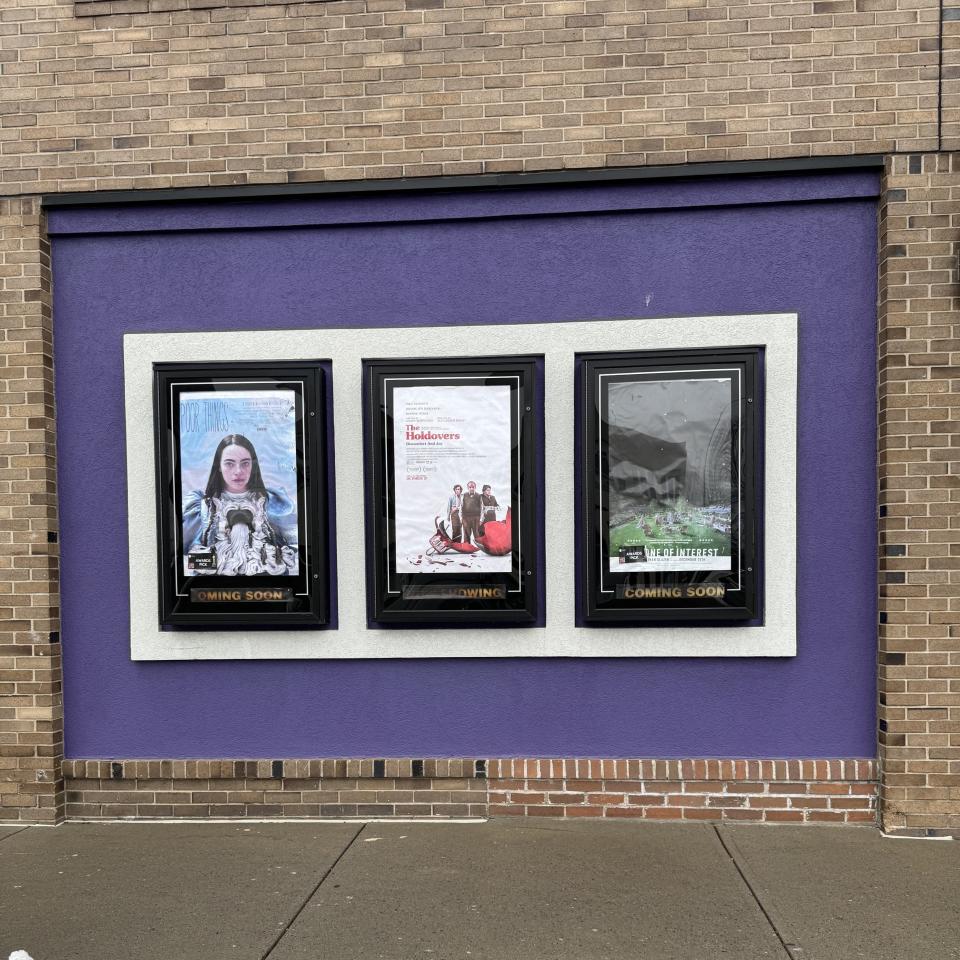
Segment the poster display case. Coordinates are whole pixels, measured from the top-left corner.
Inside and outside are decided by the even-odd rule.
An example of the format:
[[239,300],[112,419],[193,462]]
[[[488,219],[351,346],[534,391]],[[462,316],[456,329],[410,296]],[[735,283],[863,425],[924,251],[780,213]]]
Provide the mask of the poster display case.
[[326,542],[323,369],[314,363],[274,362],[154,363],[160,627],[215,625],[219,628],[262,626],[322,626],[327,620]]
[[581,494],[580,564],[584,574],[579,615],[588,624],[637,622],[712,621],[762,621],[761,535],[761,348],[584,354],[579,365]]
[[536,610],[537,516],[534,401],[535,361],[532,357],[483,357],[434,360],[364,360],[364,380],[368,476],[368,617],[371,625],[462,625],[533,624]]

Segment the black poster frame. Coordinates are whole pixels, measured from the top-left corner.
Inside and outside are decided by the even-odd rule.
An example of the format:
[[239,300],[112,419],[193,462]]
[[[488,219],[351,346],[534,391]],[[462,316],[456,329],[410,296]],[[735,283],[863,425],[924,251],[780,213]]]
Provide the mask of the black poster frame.
[[[588,626],[699,622],[723,624],[760,625],[763,615],[762,565],[763,547],[762,395],[763,347],[706,348],[585,354],[578,356],[580,533],[579,562],[582,581],[578,604],[578,619]],[[693,380],[696,373],[730,371],[730,571],[703,568],[682,570],[644,570],[626,553],[628,572],[613,571],[611,562],[609,481],[611,468],[609,409],[610,384],[662,380]],[[637,547],[636,561],[646,560],[646,550]]]
[[[363,362],[365,444],[367,452],[366,504],[368,556],[368,624],[373,627],[536,625],[538,605],[538,543],[539,539],[536,454],[538,435],[535,401],[537,358],[530,356],[427,359],[370,359]],[[396,558],[393,392],[401,382],[406,385],[510,385],[512,484],[509,503],[512,517],[510,572],[472,572],[456,573],[398,572]],[[433,530],[425,530],[424,547]]]
[[[323,628],[329,621],[328,572],[328,515],[326,451],[326,405],[324,401],[324,369],[318,361],[237,361],[233,362],[153,363],[157,515],[159,618],[161,629],[193,628],[242,629],[253,627]],[[191,546],[184,542],[184,500],[180,474],[181,436],[180,393],[217,393],[218,389],[250,392],[288,390],[294,393],[295,415],[297,541],[295,574],[189,574],[182,566]]]

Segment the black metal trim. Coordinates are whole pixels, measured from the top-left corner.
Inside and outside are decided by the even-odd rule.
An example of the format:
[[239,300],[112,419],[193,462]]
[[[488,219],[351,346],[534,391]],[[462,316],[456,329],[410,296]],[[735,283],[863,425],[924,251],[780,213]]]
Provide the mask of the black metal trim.
[[[257,627],[324,627],[329,621],[328,570],[328,508],[326,478],[326,406],[323,401],[325,372],[318,361],[282,360],[277,361],[181,362],[157,362],[153,363],[155,465],[157,488],[158,615],[160,629],[211,627],[221,629]],[[180,478],[169,448],[179,446],[179,421],[171,415],[169,406],[181,379],[211,384],[241,382],[254,377],[299,385],[299,402],[303,434],[297,445],[297,491],[300,570],[283,585],[297,588],[295,597],[279,602],[217,602],[207,609],[176,589],[175,584],[182,573],[183,553]],[[199,580],[192,575],[183,577],[188,585],[195,582],[213,588],[258,588],[277,585],[276,579],[267,574],[233,577],[217,575]]]
[[[366,519],[370,538],[367,561],[368,627],[415,626],[497,626],[505,624],[536,624],[539,598],[533,571],[538,570],[538,531],[542,526],[542,506],[536,499],[537,444],[543,442],[535,411],[536,357],[529,355],[512,356],[382,360],[363,360],[365,437],[368,468],[366,499]],[[511,436],[519,460],[508,503],[512,511],[513,534],[511,572],[460,573],[396,572],[396,559],[393,395],[387,381],[400,375],[412,381],[454,383],[468,377],[488,382],[517,377],[517,386],[511,386],[511,403],[518,402],[511,415]],[[502,596],[489,598],[435,597],[414,598],[404,595],[405,587],[414,585],[435,587],[494,586],[505,588]],[[425,517],[424,550],[432,530],[431,517]],[[390,590],[391,575],[398,589]]]
[[729,176],[765,176],[781,174],[859,169],[883,169],[884,157],[879,154],[791,158],[748,161],[725,161],[698,163],[514,173],[292,183],[68,192],[43,195],[42,206],[47,209],[89,206],[280,199],[316,196],[429,192],[463,190],[523,189],[574,185]]
[[[762,461],[759,454],[762,431],[762,348],[749,346],[578,354],[580,481],[578,514],[582,524],[578,553],[578,581],[582,582],[578,616],[583,625],[650,625],[682,622],[761,624],[763,613]],[[682,381],[692,369],[708,369],[719,364],[742,370],[738,387],[731,382],[731,402],[739,395],[745,403],[732,406],[731,437],[741,437],[744,461],[737,493],[731,493],[731,519],[740,518],[731,536],[732,564],[728,574],[717,571],[651,571],[635,568],[621,573],[610,570],[609,517],[599,491],[608,488],[610,467],[604,447],[608,428],[606,390],[600,374],[630,382],[647,373]],[[621,588],[696,588],[728,583],[737,579],[736,596],[674,596],[656,594],[652,597],[620,592]],[[731,482],[736,474],[735,465],[731,467]]]

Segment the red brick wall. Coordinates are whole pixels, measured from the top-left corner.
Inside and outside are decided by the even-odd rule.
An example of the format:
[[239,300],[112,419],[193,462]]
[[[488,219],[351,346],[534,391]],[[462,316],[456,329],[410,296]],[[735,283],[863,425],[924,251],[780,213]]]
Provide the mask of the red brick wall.
[[678,820],[819,823],[874,823],[876,819],[876,764],[870,760],[672,760],[516,759],[489,761],[489,810],[491,816],[643,818],[651,820]]

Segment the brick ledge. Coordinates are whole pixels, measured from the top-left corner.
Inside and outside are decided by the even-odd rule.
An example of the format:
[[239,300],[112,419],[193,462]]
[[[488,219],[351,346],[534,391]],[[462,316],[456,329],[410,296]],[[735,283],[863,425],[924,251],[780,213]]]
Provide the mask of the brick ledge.
[[435,759],[389,758],[327,758],[319,759],[248,759],[244,760],[184,759],[171,760],[149,759],[64,759],[63,774],[66,778],[105,779],[169,778],[199,780],[214,778],[272,779],[281,778],[454,778],[500,778],[549,779],[564,778],[687,781],[719,780],[742,781],[877,781],[879,764],[873,759],[669,759],[544,758],[455,758]]
[[67,819],[328,818],[448,818],[497,816],[625,818],[684,821],[876,823],[878,762],[871,759],[735,760],[699,759],[519,758],[327,758],[323,759],[231,760],[65,760],[64,765]]

